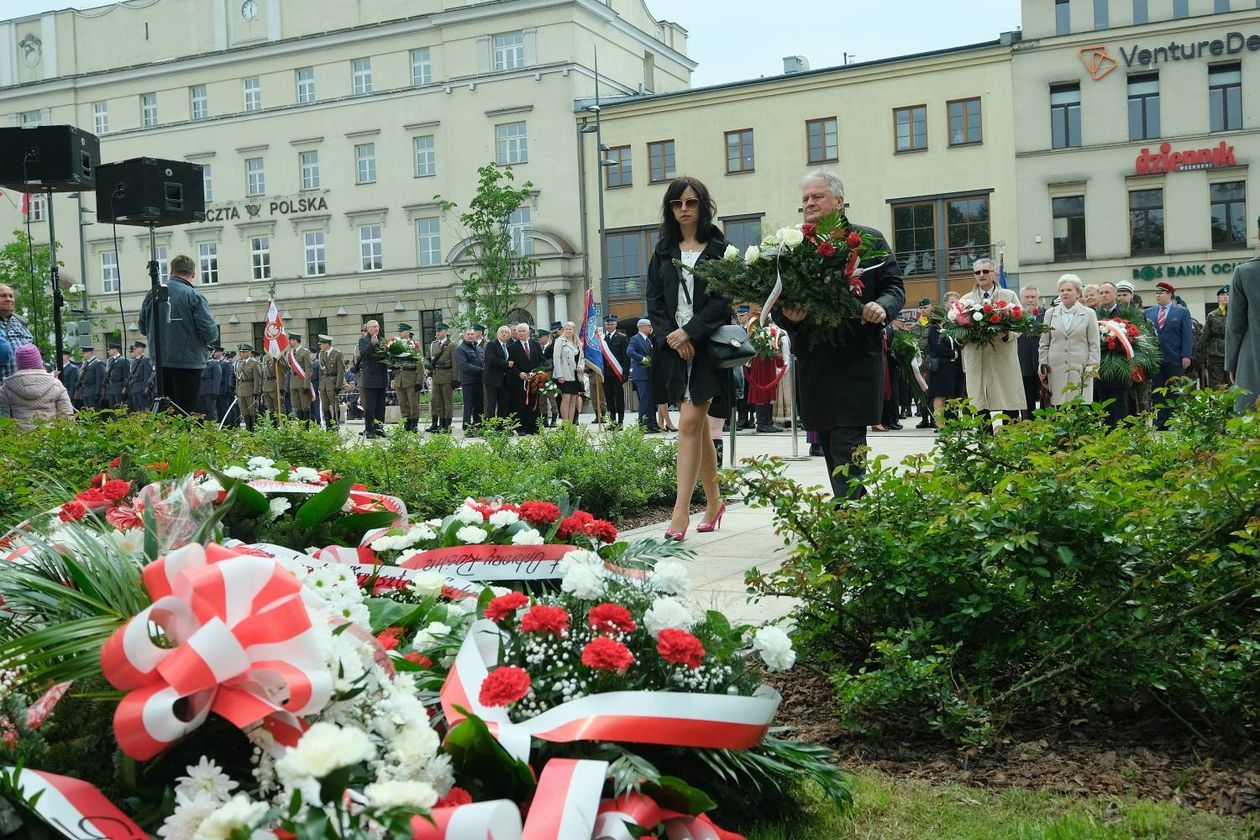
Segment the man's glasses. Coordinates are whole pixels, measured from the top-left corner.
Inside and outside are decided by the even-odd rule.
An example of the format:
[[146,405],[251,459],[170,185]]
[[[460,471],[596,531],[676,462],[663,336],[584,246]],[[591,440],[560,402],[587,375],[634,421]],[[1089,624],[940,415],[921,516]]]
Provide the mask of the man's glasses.
[[687,199],[675,199],[669,201],[670,207],[675,210],[684,209],[693,210],[699,207],[699,198],[689,198]]
[[975,270],[973,273],[978,276],[981,275],[985,275],[993,273],[992,270],[984,269],[980,270]]

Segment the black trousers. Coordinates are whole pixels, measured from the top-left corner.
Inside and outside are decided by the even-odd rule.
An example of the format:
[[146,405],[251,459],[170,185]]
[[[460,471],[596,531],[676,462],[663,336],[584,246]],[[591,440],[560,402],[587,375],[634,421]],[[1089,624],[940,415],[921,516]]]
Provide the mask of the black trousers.
[[625,413],[625,399],[622,381],[613,373],[609,372],[603,382],[603,389],[605,400],[605,407],[608,423],[623,424]]
[[1093,402],[1100,403],[1111,399],[1111,404],[1106,407],[1106,419],[1109,426],[1113,428],[1126,417],[1130,415],[1129,406],[1129,392],[1132,388],[1106,384],[1099,380],[1094,382]]
[[1023,414],[1025,419],[1032,419],[1033,412],[1037,409],[1040,392],[1040,377],[1036,374],[1021,377],[1022,378],[1026,402],[1026,408]]
[[365,436],[384,432],[382,428],[384,422],[385,408],[385,388],[363,388],[362,393],[362,405],[364,410],[365,424]]
[[[863,465],[853,461],[854,451],[867,444],[867,426],[843,426],[819,432],[820,440],[833,491],[833,496],[837,502],[849,499],[857,499],[866,495],[866,489],[862,482],[865,470]],[[848,465],[848,475],[843,470],[837,473],[837,468]]]
[[164,366],[161,372],[162,394],[172,400],[174,404],[186,413],[191,414],[197,413],[198,394],[200,390],[201,370],[194,369],[175,368]]
[[482,382],[477,382],[460,386],[463,394],[463,413],[462,418],[463,428],[467,429],[480,424],[483,416],[483,400],[484,394]]

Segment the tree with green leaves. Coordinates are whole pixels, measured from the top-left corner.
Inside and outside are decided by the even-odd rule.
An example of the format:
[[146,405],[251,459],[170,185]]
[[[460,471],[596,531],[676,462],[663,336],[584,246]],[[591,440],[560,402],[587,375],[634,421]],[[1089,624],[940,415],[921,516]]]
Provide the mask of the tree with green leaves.
[[12,240],[0,249],[0,283],[11,286],[15,290],[17,301],[16,312],[28,323],[35,343],[45,359],[52,359],[53,343],[48,340],[53,330],[52,296],[48,281],[50,264],[50,250],[47,244],[36,244],[32,246],[31,240],[23,230],[14,230]]
[[[465,257],[471,264],[466,267],[456,265],[455,269],[462,281],[462,297],[467,303],[467,316],[470,322],[478,322],[491,326],[506,323],[508,313],[517,306],[523,291],[520,281],[534,275],[538,261],[516,249],[509,224],[509,217],[532,197],[533,183],[528,181],[516,186],[511,168],[490,163],[478,168],[479,181],[476,193],[465,212],[460,213],[459,222],[466,232],[469,242]],[[458,206],[439,195],[435,197],[445,214]]]

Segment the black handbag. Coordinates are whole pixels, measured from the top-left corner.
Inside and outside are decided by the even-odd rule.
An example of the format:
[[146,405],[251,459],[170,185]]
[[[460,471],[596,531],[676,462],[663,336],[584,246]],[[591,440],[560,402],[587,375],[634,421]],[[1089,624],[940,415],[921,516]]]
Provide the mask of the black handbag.
[[709,336],[709,349],[717,367],[725,369],[740,367],[756,355],[745,329],[738,325],[730,324],[721,326]]

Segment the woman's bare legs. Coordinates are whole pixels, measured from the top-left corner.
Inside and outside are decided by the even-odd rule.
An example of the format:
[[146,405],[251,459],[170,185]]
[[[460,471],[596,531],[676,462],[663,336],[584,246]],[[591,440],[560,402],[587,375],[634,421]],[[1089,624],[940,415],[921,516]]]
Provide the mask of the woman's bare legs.
[[697,477],[701,480],[706,498],[706,510],[715,514],[720,503],[717,480],[716,454],[709,432],[707,413],[708,401],[700,404],[685,401],[679,405],[679,428],[677,466],[677,493],[669,530],[682,531],[687,528],[690,513],[689,508]]

